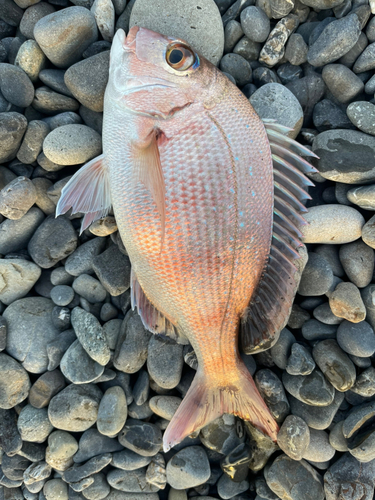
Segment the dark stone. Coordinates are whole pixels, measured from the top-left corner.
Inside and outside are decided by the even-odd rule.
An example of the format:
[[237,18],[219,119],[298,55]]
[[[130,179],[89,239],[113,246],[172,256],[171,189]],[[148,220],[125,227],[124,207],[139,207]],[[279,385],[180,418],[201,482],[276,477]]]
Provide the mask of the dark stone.
[[228,454],[220,463],[221,467],[225,474],[235,482],[240,482],[246,479],[248,475],[250,459],[250,450],[249,446],[245,443],[241,443]]
[[131,450],[143,456],[153,456],[159,451],[162,443],[162,437],[160,429],[156,425],[138,420],[132,419],[128,419],[118,438],[120,443],[126,448]]
[[14,409],[6,410],[0,408],[0,446],[4,452],[9,456],[13,456],[20,450],[22,446],[22,442],[21,437],[18,431],[17,424],[17,414]]
[[337,129],[354,129],[354,127],[344,111],[338,106],[328,99],[324,99],[315,105],[313,112],[313,122],[318,131],[321,132],[328,130]]
[[309,75],[299,79],[297,79],[286,84],[286,87],[293,93],[300,103],[304,113],[304,119],[303,126],[306,127],[312,124],[311,123],[314,107],[322,98],[326,89],[325,84],[321,76],[315,73]]

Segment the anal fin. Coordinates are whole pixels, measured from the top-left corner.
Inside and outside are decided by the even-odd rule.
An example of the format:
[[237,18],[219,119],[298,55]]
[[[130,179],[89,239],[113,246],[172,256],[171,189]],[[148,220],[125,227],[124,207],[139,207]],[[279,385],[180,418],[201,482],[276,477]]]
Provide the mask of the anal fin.
[[309,198],[306,188],[313,183],[303,174],[317,170],[299,155],[313,156],[313,153],[285,135],[288,129],[273,122],[264,122],[269,139],[273,162],[275,190],[274,225],[269,259],[257,288],[241,320],[240,337],[243,351],[247,354],[257,353],[268,349],[276,343],[280,332],[285,326],[288,320],[295,295],[298,288],[301,273],[307,261],[307,251],[301,240],[302,234],[300,227],[306,224],[302,214],[307,211],[302,203]]

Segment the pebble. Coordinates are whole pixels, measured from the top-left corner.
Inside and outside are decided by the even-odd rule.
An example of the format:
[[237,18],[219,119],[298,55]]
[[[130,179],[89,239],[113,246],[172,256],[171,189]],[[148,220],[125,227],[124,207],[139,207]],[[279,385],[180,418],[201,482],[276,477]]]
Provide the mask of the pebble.
[[310,429],[310,439],[309,444],[307,448],[303,454],[303,458],[310,461],[317,462],[325,462],[331,460],[335,454],[335,449],[331,445],[329,441],[329,437],[328,433],[322,430]]
[[118,437],[120,443],[126,448],[143,456],[153,456],[160,450],[162,443],[162,437],[160,429],[154,424],[135,419],[127,419],[125,424]]
[[98,238],[93,238],[86,242],[80,245],[67,259],[65,263],[65,268],[66,272],[73,276],[79,276],[83,274],[93,274],[93,262],[94,258],[98,255],[104,250],[106,241],[104,238]]
[[51,130],[53,130],[61,126],[73,124],[81,124],[82,120],[80,116],[76,113],[72,111],[66,111],[53,116],[49,116],[44,118],[44,122],[48,124]]
[[332,339],[324,340],[315,345],[312,352],[313,358],[328,380],[337,390],[343,392],[348,390],[355,384],[356,374],[355,366],[345,353],[341,349],[336,341]]
[[374,269],[374,250],[363,242],[362,240],[357,240],[357,241],[346,245],[342,245],[339,252],[340,260],[346,274],[351,282],[359,288],[363,288],[370,284]]
[[[261,44],[252,41],[246,37],[243,37],[236,45],[234,49],[233,48],[233,53],[241,56],[249,62],[254,61],[258,59],[261,48]],[[244,93],[246,86],[242,90]],[[254,91],[257,90],[255,86]],[[247,84],[250,86],[253,84]]]
[[87,300],[91,303],[103,302],[105,300],[107,293],[106,291],[99,281],[93,277],[87,274],[80,274],[74,281],[72,286],[74,291],[79,295]]
[[52,425],[58,429],[74,432],[81,432],[87,430],[96,422],[97,418],[99,403],[102,397],[102,393],[96,385],[90,384],[85,384],[79,385],[71,384],[64,389],[51,399],[48,409],[48,416]]
[[329,442],[332,447],[336,450],[340,452],[344,452],[348,451],[347,443],[346,439],[343,434],[343,425],[344,421],[342,420],[341,420],[334,425],[330,431],[329,438]]
[[355,384],[350,390],[364,397],[371,397],[375,395],[375,368],[371,366],[365,370],[359,375],[358,374]]
[[360,56],[358,58],[354,64],[353,69],[354,73],[361,73],[375,68],[374,60],[375,52],[375,43],[371,43],[371,44],[367,46]]
[[241,443],[228,454],[225,458],[220,461],[220,465],[225,474],[234,482],[239,483],[243,481],[247,478],[250,460],[250,456],[251,452],[249,446],[245,443]]
[[374,331],[370,325],[365,320],[355,324],[348,321],[343,321],[337,331],[337,342],[344,351],[350,354],[361,357],[368,357],[373,355],[375,351],[375,336]]
[[374,185],[370,185],[368,186],[363,186],[351,188],[351,186],[347,186],[350,188],[347,192],[347,198],[350,202],[359,206],[364,209],[373,211],[375,208],[375,204],[374,193],[375,195]]
[[252,81],[252,70],[249,62],[240,55],[232,53],[224,55],[220,62],[220,68],[223,72],[227,73],[233,77],[239,86],[246,85]]
[[19,113],[15,112],[8,112],[6,113],[0,113],[0,162],[4,162],[9,161],[15,158],[27,126],[27,121],[25,117]]
[[111,464],[115,467],[124,470],[130,471],[140,469],[146,466],[151,462],[152,458],[150,455],[146,457],[127,449],[112,454],[112,460]]
[[283,59],[285,52],[285,45],[288,38],[298,26],[299,22],[298,17],[293,14],[289,14],[278,22],[269,35],[260,53],[259,62],[264,64],[268,67],[273,67]]
[[41,443],[45,441],[52,430],[53,426],[49,420],[47,409],[43,408],[35,408],[29,404],[22,408],[17,421],[17,427],[23,441],[27,441]]
[[[80,103],[91,110],[97,112],[102,112],[103,108],[104,92],[108,81],[109,61],[109,51],[105,51],[77,63],[72,66],[66,71],[64,79],[66,86]],[[103,0],[96,0],[95,2]]]
[[273,492],[277,494],[279,498],[287,498],[293,500],[298,500],[304,498],[308,490],[311,500],[325,500],[321,477],[317,471],[309,464],[304,460],[296,461],[283,454],[274,460],[267,472],[266,478],[267,484]]
[[26,486],[34,485],[35,487],[35,483],[39,482],[48,478],[51,474],[51,466],[43,461],[44,462],[35,463],[31,464],[25,471],[23,475],[24,482]]
[[308,46],[301,35],[297,33],[293,33],[289,38],[286,45],[285,50],[285,59],[295,66],[299,66],[307,61]]
[[[64,9],[41,18],[36,24],[34,30],[34,36],[39,45],[49,60],[58,68],[65,68],[70,66],[79,60],[85,49],[92,43],[97,40],[98,33],[95,18],[89,10],[79,6],[75,6]],[[51,32],[50,27],[52,23],[55,29]]]
[[71,112],[75,111],[79,108],[79,104],[76,100],[72,98],[56,92],[52,90],[47,86],[43,86],[36,89],[34,99],[32,103],[34,109],[40,112],[48,115],[58,113],[71,111]]
[[198,446],[190,446],[179,451],[168,461],[166,469],[167,480],[171,487],[179,490],[194,487],[204,483],[209,479],[211,472],[210,465],[206,453],[202,447]]
[[53,370],[57,368],[65,352],[71,344],[75,341],[76,337],[73,330],[65,330],[54,340],[49,342],[46,347],[48,359],[48,370]]
[[51,298],[54,303],[59,306],[67,306],[73,300],[74,296],[74,291],[71,286],[63,285],[59,285],[52,288],[51,293]]
[[92,382],[102,375],[104,371],[104,367],[92,359],[85,350],[79,340],[75,340],[69,347],[61,359],[60,366],[61,371],[66,378],[71,382],[75,384],[84,384]]
[[[4,312],[3,316],[7,322],[8,329],[7,336],[7,353],[22,363],[23,367],[30,373],[42,373],[46,371],[48,365],[47,348],[47,344],[55,339],[59,333],[52,324],[51,313],[53,308],[53,304],[51,300],[41,297],[26,297],[18,300],[12,303]],[[26,336],[24,332],[28,332]]]
[[111,0],[95,0],[91,8],[91,12],[93,13],[96,20],[97,25],[102,37],[106,41],[111,42],[113,38],[115,26],[115,9],[113,4]]
[[[344,320],[334,315],[330,307],[329,303],[325,302],[325,303],[320,305],[314,309],[313,314],[316,319],[323,323],[331,325],[338,325]],[[334,282],[331,288],[326,294],[329,298],[337,285],[337,281],[339,283],[341,282],[340,278],[334,277]]]
[[161,387],[165,389],[172,389],[176,387],[180,381],[184,362],[183,357],[183,346],[167,339],[159,338],[155,336],[151,336],[148,347],[148,351],[147,366],[150,377]]
[[[238,428],[234,415],[225,414],[220,417],[212,421],[201,430],[200,437],[201,442],[207,449],[212,450],[222,455],[226,455],[239,445],[245,441],[245,438],[242,426]],[[239,431],[240,428],[241,434]]]
[[235,46],[243,36],[244,34],[241,27],[240,23],[232,19],[225,27],[224,32],[225,41],[224,46],[224,53],[232,52]]
[[[308,224],[303,229],[304,233],[303,242],[308,243],[335,244],[340,244],[349,243],[358,239],[361,235],[361,230],[365,222],[361,213],[352,207],[336,204],[330,204],[310,207],[308,213],[303,215]],[[319,152],[321,160],[324,153],[320,148],[313,148],[315,152]],[[327,131],[317,136],[330,133],[332,131]],[[331,178],[333,176],[329,175],[327,177]],[[344,132],[352,132],[350,131],[341,131]]]
[[347,53],[356,43],[361,33],[361,26],[358,18],[354,13],[341,19],[336,20],[327,25],[314,43],[309,48],[307,56],[307,60],[312,66],[319,67],[330,63],[338,59]]
[[334,103],[329,99],[323,99],[317,103],[314,107],[312,119],[315,126],[319,132],[335,129],[348,129],[353,128],[350,121],[345,113],[339,106]]
[[105,216],[105,217],[95,221],[91,225],[89,229],[92,234],[99,237],[104,237],[109,235],[117,231],[117,226],[115,218],[112,216]]
[[[318,155],[320,159],[316,163],[319,171],[322,176],[327,179],[348,184],[355,184],[374,179],[375,167],[374,157],[372,152],[375,147],[375,138],[361,132],[353,130],[328,130],[317,135],[314,140],[312,146],[314,153]],[[339,146],[341,153],[339,160],[337,156],[337,149]],[[316,209],[322,210],[323,206],[318,207],[313,207],[310,211]],[[340,241],[337,243],[346,243],[350,241]],[[352,207],[346,207],[352,209]]]
[[286,372],[291,375],[307,375],[311,374],[315,367],[315,363],[309,351],[302,345],[298,343],[294,343],[291,348],[291,354],[287,362],[286,368]]
[[107,436],[112,437],[118,434],[125,424],[127,416],[127,405],[125,393],[121,387],[116,386],[108,389],[104,394],[99,406],[97,422],[97,427],[100,433]]
[[[146,478],[146,468],[131,471],[119,470],[112,470],[108,473],[107,478],[109,485],[118,490],[128,493],[140,493],[145,494],[155,492],[159,490],[157,486],[147,483]],[[134,497],[139,499],[139,494],[138,497]],[[128,499],[128,496],[124,497]]]
[[45,219],[35,232],[28,245],[28,251],[34,262],[44,269],[49,269],[72,253],[76,249],[78,240],[77,234],[68,218],[61,216],[55,219],[52,215]]
[[17,259],[0,260],[0,299],[4,304],[8,305],[16,300],[25,296],[35,284],[41,275],[41,269],[35,264],[26,260],[17,258]]
[[25,370],[16,360],[4,353],[0,353],[0,409],[9,409],[14,407],[23,401],[28,397],[30,386],[30,382],[28,374]]
[[19,67],[25,72],[32,82],[36,82],[38,80],[38,76],[40,72],[46,65],[47,60],[44,54],[35,40],[26,40],[21,46],[17,54],[14,64]]
[[272,415],[277,422],[282,422],[290,411],[288,400],[285,393],[284,388],[280,380],[274,372],[268,369],[262,369],[257,371],[254,379],[257,387],[262,397],[266,403]]
[[367,463],[362,463],[357,460],[348,453],[346,453],[329,468],[324,477],[324,483],[327,500],[334,500],[342,497],[343,490],[348,492],[349,498],[353,499],[360,498],[364,500],[371,500],[373,495],[375,470],[374,461]]
[[375,217],[373,216],[365,223],[362,229],[362,238],[365,243],[372,248],[375,248],[375,234],[374,230],[375,226]]
[[320,371],[314,370],[311,374],[306,376],[298,375],[296,376],[290,375],[286,372],[283,373],[282,379],[285,389],[297,399],[307,404],[314,406],[329,406],[333,401],[335,392],[333,386],[328,382]]
[[81,435],[78,446],[78,452],[73,455],[74,463],[82,463],[98,455],[113,453],[113,457],[115,457],[117,452],[123,451],[123,446],[119,443],[117,439],[113,439],[103,435],[95,428],[92,428],[87,430]]
[[341,103],[348,103],[360,94],[364,89],[364,84],[360,78],[356,75],[347,67],[342,64],[328,64],[323,68],[322,75],[323,79],[329,90],[336,99]]
[[323,407],[317,407],[305,404],[292,396],[288,397],[292,414],[299,417],[304,420],[309,427],[314,429],[323,430],[329,427],[342,402],[344,399],[344,394],[336,390],[334,400],[330,405]]
[[52,397],[62,390],[65,386],[64,378],[59,370],[54,370],[52,371],[48,371],[42,374],[34,383],[30,388],[29,397],[29,402],[33,407],[38,408],[42,408],[47,407]]
[[83,495],[85,499],[92,500],[101,500],[105,498],[109,495],[111,489],[109,485],[106,480],[104,473],[97,473],[90,477],[94,479],[93,483],[83,490]]
[[2,460],[2,471],[7,478],[11,480],[16,481],[22,479],[24,471],[26,470],[30,463],[30,462],[23,457],[16,455],[10,457],[5,455]]
[[356,323],[363,321],[366,316],[366,310],[358,288],[353,283],[347,282],[348,283],[343,282],[338,284],[330,296],[329,301],[330,307],[334,315],[340,318],[343,318],[351,322]]
[[258,42],[260,43],[265,42],[270,32],[270,21],[265,12],[259,7],[254,6],[250,6],[245,8],[240,15],[241,23],[241,27],[244,33],[248,38],[254,42]]
[[150,484],[155,486],[161,489],[165,488],[167,483],[165,463],[165,459],[161,453],[159,453],[153,457],[146,471],[146,481]]
[[303,112],[300,104],[292,92],[282,85],[278,83],[269,83],[259,88],[249,99],[250,102],[261,119],[272,119],[281,124],[294,130],[288,133],[289,137],[294,138],[298,135],[303,123]]
[[293,415],[288,415],[281,426],[278,434],[277,441],[278,445],[284,453],[294,460],[301,460],[309,445],[310,439],[310,430],[304,420],[297,416]]
[[227,474],[223,474],[217,483],[217,490],[219,497],[225,500],[235,497],[248,490],[249,488],[249,482],[245,479],[241,481],[237,482],[232,480]]
[[3,351],[6,347],[7,327],[7,325],[5,320],[1,315],[0,317],[0,351]]
[[152,397],[149,402],[150,407],[153,412],[163,418],[169,420],[171,420],[173,416],[176,412],[178,408],[182,401],[181,398],[174,396],[168,396],[158,395]]
[[5,63],[0,63],[0,91],[5,99],[12,104],[21,108],[27,107],[32,103],[34,96],[34,87],[28,75],[20,67]]
[[343,435],[347,440],[349,452],[358,460],[365,463],[375,459],[375,452],[373,430],[371,423],[375,413],[375,406],[373,401],[368,403],[364,403],[351,409],[343,424]]
[[279,338],[274,346],[272,346],[270,350],[273,362],[277,365],[276,366],[285,371],[287,365],[288,359],[291,353],[291,347],[296,341],[294,336],[288,329],[284,328],[285,329],[281,330]]
[[43,493],[46,500],[68,500],[68,485],[61,479],[53,479],[46,482],[43,488]]
[[32,181],[36,190],[37,197],[35,203],[42,211],[45,215],[50,215],[54,213],[56,208],[54,203],[50,199],[47,194],[47,190],[52,186],[52,182],[46,178],[38,177],[32,180]]
[[23,13],[23,15],[19,25],[20,33],[27,39],[34,39],[34,35],[33,32],[35,24],[43,17],[56,11],[53,5],[43,1],[29,6]]
[[360,54],[364,51],[368,44],[368,40],[366,36],[362,31],[355,45],[343,56],[337,61],[342,64],[343,64],[348,67],[352,67],[354,63]]
[[333,273],[327,261],[321,256],[310,251],[309,255],[309,259],[302,274],[298,290],[298,294],[305,296],[317,296],[325,294],[329,289],[333,280]]
[[22,441],[17,428],[17,415],[14,409],[0,409],[0,445],[3,452],[9,456],[14,455],[20,451],[22,447]]
[[130,261],[127,255],[123,255],[116,245],[112,245],[102,253],[94,258],[93,263],[93,269],[98,277],[102,285],[112,296],[116,296],[120,295],[130,288]]
[[[144,27],[165,35],[179,38],[184,40],[213,64],[217,66],[223,53],[224,45],[224,29],[222,20],[218,8],[213,0],[208,0],[204,2],[200,2],[196,0],[175,0],[171,2],[167,0],[159,0],[155,3],[148,0],[137,0],[131,11],[129,28],[135,25]],[[159,12],[168,12],[168,16],[160,16]]]
[[21,176],[16,178],[4,187],[0,192],[0,213],[9,219],[17,220],[24,216],[35,202],[37,197],[36,189],[31,180],[26,177]]
[[72,311],[71,318],[71,322],[78,339],[82,345],[82,346],[91,358],[104,367],[109,362],[110,356],[110,350],[102,328],[98,320],[91,314],[76,306]]

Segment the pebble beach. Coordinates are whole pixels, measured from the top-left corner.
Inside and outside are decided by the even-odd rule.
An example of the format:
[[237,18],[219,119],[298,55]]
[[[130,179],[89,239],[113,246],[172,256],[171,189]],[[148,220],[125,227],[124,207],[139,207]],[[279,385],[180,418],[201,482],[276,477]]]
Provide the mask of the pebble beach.
[[[0,500],[374,500],[375,478],[375,7],[370,0],[271,0],[0,0]],[[271,348],[257,354],[240,354],[280,429],[277,443],[234,415],[224,415],[164,453],[162,435],[189,388],[198,366],[193,347],[148,332],[130,302],[130,261],[112,212],[79,234],[83,214],[54,216],[62,189],[79,168],[102,152],[103,97],[108,79],[109,53],[114,34],[119,27],[127,33],[135,25],[183,39],[214,64],[242,91],[262,119],[273,119],[290,129],[288,135],[313,151],[319,158],[311,160],[318,172],[308,174],[315,187],[310,187],[298,275],[299,287],[288,322]]]

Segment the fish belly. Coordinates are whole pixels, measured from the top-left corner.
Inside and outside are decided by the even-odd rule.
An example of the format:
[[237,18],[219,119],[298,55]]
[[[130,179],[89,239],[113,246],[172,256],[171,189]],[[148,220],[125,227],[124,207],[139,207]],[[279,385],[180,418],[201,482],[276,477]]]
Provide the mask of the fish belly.
[[[126,138],[126,126],[114,128],[112,121],[104,135],[105,155],[110,167],[111,193],[117,224],[139,282],[147,298],[162,313],[190,340],[197,354],[199,362],[212,371],[224,369],[235,359],[237,333],[239,318],[246,308],[263,271],[270,247],[273,205],[273,181],[270,150],[263,124],[242,95],[199,114],[179,128],[178,132],[161,144],[159,151],[165,182],[165,236],[161,247],[161,226],[159,213],[150,193],[142,183],[132,183],[131,155],[124,145]],[[109,128],[111,140],[106,141]]]

